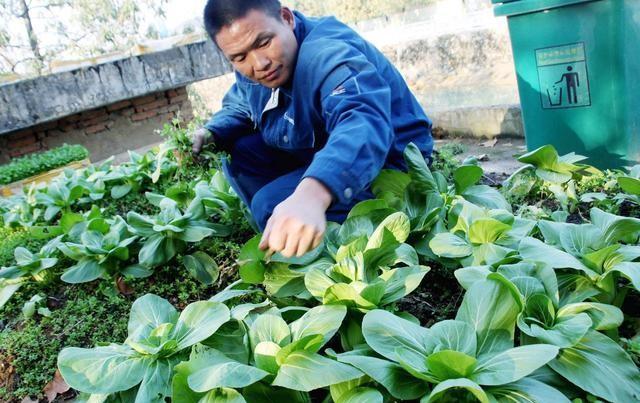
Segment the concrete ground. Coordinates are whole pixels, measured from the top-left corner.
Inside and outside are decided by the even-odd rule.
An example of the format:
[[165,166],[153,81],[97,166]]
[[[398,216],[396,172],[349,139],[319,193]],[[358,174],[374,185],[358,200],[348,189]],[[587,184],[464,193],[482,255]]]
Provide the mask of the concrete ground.
[[472,138],[448,138],[435,140],[435,146],[436,150],[445,144],[450,143],[457,143],[462,145],[463,153],[457,156],[461,161],[468,157],[475,156],[479,161],[480,165],[486,173],[492,173],[502,175],[509,175],[523,165],[515,159],[526,151],[526,146],[523,138],[499,137],[491,140]]

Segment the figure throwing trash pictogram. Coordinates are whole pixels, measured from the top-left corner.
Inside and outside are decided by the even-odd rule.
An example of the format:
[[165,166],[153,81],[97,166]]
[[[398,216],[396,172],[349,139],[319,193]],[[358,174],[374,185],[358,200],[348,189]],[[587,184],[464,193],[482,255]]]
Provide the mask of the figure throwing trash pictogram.
[[573,67],[568,65],[567,69],[568,73],[563,74],[560,80],[554,84],[560,84],[564,81],[566,81],[567,97],[569,104],[574,104],[578,103],[577,89],[580,85],[579,74],[573,71]]

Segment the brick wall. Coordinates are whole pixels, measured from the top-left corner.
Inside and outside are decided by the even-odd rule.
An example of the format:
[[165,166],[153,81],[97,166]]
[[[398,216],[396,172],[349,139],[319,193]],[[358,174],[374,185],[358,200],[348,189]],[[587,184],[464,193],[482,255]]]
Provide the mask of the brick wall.
[[6,162],[13,158],[56,147],[64,143],[84,145],[90,151],[92,160],[96,161],[121,152],[161,141],[153,131],[161,127],[165,123],[171,121],[178,113],[186,121],[193,119],[193,110],[187,94],[186,87],[181,87],[111,104],[103,107],[69,116],[61,119],[4,135],[0,135],[0,163]]

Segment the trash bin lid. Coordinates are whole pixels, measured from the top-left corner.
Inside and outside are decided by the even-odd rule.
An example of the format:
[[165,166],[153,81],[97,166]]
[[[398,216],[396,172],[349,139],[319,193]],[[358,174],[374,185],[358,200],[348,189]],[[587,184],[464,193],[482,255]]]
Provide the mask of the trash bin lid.
[[492,0],[493,4],[501,3],[494,8],[494,16],[512,16],[542,11],[550,9],[590,2],[595,1],[602,1],[600,0]]

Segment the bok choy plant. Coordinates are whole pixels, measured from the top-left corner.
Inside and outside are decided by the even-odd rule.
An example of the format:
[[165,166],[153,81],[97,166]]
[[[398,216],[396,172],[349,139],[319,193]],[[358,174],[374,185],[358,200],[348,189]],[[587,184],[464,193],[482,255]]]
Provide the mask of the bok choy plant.
[[[558,281],[555,271],[546,263],[525,261],[511,265],[503,265],[494,270],[490,267],[470,267],[457,270],[456,276],[464,287],[469,289],[478,281],[488,278],[499,278],[519,295],[523,307],[518,316],[517,325],[521,333],[521,341],[524,345],[539,343],[551,344],[560,348],[560,354],[547,364],[552,370],[545,376],[557,383],[563,383],[564,378],[584,390],[596,396],[615,402],[634,401],[640,394],[640,372],[626,352],[621,348],[617,342],[600,332],[615,331],[623,322],[623,314],[620,309],[612,305],[588,301],[571,302],[565,303],[560,299]],[[583,294],[578,299],[583,299],[587,296]]]
[[443,175],[439,171],[431,172],[424,157],[418,148],[412,143],[405,148],[404,157],[407,168],[407,173],[396,170],[383,170],[372,184],[372,190],[378,199],[385,200],[389,206],[406,214],[411,219],[411,233],[427,233],[435,226],[436,232],[441,232],[446,225],[446,215],[453,202],[458,199],[464,199],[483,207],[511,211],[511,206],[497,190],[486,185],[477,185],[483,174],[482,168],[476,165],[462,165],[455,170],[453,176],[454,182],[450,186]]
[[504,210],[490,210],[479,207],[469,202],[462,200],[456,202],[449,213],[449,223],[456,223],[449,231],[436,234],[429,243],[430,250],[440,258],[454,259],[464,266],[486,264],[490,265],[517,259],[517,251],[518,243],[522,237],[529,235],[535,226],[535,221],[519,218]]
[[523,259],[543,262],[560,271],[558,275],[561,284],[560,293],[564,302],[580,301],[592,297],[602,302],[621,306],[627,292],[627,287],[620,288],[617,282],[621,279],[627,280],[632,288],[640,291],[640,262],[635,262],[640,256],[640,247],[637,243],[640,232],[640,219],[617,216],[593,207],[591,211],[591,223],[582,225],[541,221],[537,224],[545,238],[545,242],[529,237],[522,239],[519,248],[519,253]]
[[99,278],[109,279],[117,275],[123,275],[136,278],[151,276],[150,269],[138,264],[130,264],[125,267],[130,257],[130,247],[139,238],[129,233],[127,223],[117,215],[110,224],[111,225],[101,229],[96,225],[93,230],[89,229],[83,232],[80,237],[80,243],[70,242],[60,243],[57,248],[66,256],[77,262],[74,266],[67,269],[60,278],[64,281],[70,283],[82,283],[92,281]]
[[362,327],[364,336],[369,347],[338,355],[339,361],[351,364],[385,387],[394,398],[402,400],[420,399],[424,402],[436,401],[443,397],[457,401],[463,401],[470,396],[481,402],[489,402],[506,400],[540,402],[570,402],[562,393],[530,376],[536,370],[555,358],[559,351],[558,347],[548,344],[536,344],[514,347],[515,326],[520,306],[509,287],[497,280],[485,279],[475,283],[467,292],[455,320],[447,320],[426,328],[382,310],[373,310],[365,315]]
[[19,288],[28,281],[40,281],[44,280],[46,272],[58,263],[57,252],[56,248],[60,241],[61,236],[52,240],[42,247],[38,253],[32,253],[27,249],[23,247],[18,247],[14,250],[15,264],[14,266],[0,268],[0,309]]
[[525,197],[532,194],[549,194],[554,196],[564,210],[573,210],[578,201],[576,186],[576,182],[586,176],[603,174],[591,165],[581,164],[587,157],[582,156],[571,153],[560,157],[553,145],[546,145],[521,156],[517,159],[525,165],[512,174],[503,184],[503,191],[504,195]]
[[319,260],[307,267],[304,284],[311,295],[324,304],[339,304],[365,312],[372,309],[386,306],[400,299],[417,288],[430,268],[419,264],[417,254],[412,247],[405,243],[410,231],[409,218],[401,211],[388,216],[376,227],[364,216],[351,216],[338,231],[337,242],[333,245],[338,247],[331,259]]
[[186,402],[209,401],[216,396],[235,396],[238,402],[255,395],[277,396],[286,397],[294,402],[309,401],[306,394],[292,392],[305,392],[361,377],[362,373],[354,368],[319,354],[320,349],[335,335],[346,314],[346,308],[342,306],[320,306],[308,310],[300,318],[289,323],[284,318],[285,313],[273,308],[259,314],[247,314],[251,310],[264,304],[248,304],[234,308],[231,313],[239,322],[234,344],[224,333],[214,335],[204,344],[217,346],[195,350],[190,360],[176,368],[180,377],[174,380],[174,396],[184,396]]
[[629,175],[621,175],[617,177],[617,182],[621,189],[625,192],[618,195],[615,197],[620,201],[627,200],[640,206],[640,165],[634,165],[630,170]]
[[229,320],[229,310],[223,303],[208,301],[201,301],[190,304],[179,314],[169,302],[153,294],[147,294],[134,302],[128,324],[128,336],[124,343],[101,345],[94,348],[79,348],[71,347],[63,349],[58,356],[58,369],[68,385],[80,391],[91,394],[94,399],[102,402],[110,395],[128,396],[129,400],[141,403],[164,403],[166,397],[171,397],[171,380],[175,366],[180,362],[187,359],[190,347],[208,338],[222,325]]
[[204,207],[201,200],[197,198],[192,201],[184,213],[178,207],[176,202],[168,197],[159,202],[160,213],[155,216],[144,216],[135,212],[128,212],[127,220],[132,232],[146,240],[139,253],[139,264],[148,267],[154,267],[169,261],[178,253],[185,250],[187,243],[194,243],[213,235],[218,236],[227,236],[231,229],[225,225],[213,223],[207,221]]

